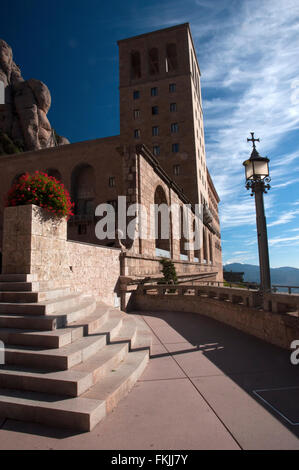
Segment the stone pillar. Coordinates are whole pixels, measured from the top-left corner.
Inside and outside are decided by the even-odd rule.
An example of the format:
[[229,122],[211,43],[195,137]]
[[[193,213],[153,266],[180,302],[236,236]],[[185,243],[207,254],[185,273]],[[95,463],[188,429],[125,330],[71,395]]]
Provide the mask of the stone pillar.
[[39,279],[51,279],[49,271],[51,265],[55,267],[56,272],[62,271],[64,267],[66,259],[66,253],[65,253],[67,234],[67,223],[66,219],[52,218],[48,212],[37,206],[31,205],[25,205],[23,206],[5,208],[4,215],[3,240],[3,267],[2,272],[8,274],[38,274]]

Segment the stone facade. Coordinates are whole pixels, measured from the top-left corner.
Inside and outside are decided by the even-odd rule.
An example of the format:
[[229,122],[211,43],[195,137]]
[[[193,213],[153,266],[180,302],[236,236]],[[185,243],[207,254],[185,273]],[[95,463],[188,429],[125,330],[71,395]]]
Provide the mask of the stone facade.
[[120,306],[118,283],[120,272],[119,249],[98,246],[67,241],[67,223],[65,219],[60,220],[51,218],[46,211],[36,206],[23,206],[6,208],[4,216],[3,257],[3,274],[35,274],[39,281],[54,281],[60,287],[70,287],[72,292],[83,292],[87,295],[91,295],[111,305]]
[[[136,278],[159,275],[161,270],[159,261],[165,253],[174,260],[178,274],[209,275],[211,279],[222,281],[222,261],[220,227],[218,213],[219,198],[207,169],[205,159],[202,115],[200,93],[199,71],[188,24],[147,35],[142,39],[143,55],[151,41],[156,44],[161,34],[165,44],[176,42],[177,46],[178,70],[171,70],[170,58],[168,72],[155,77],[156,88],[162,87],[157,97],[148,93],[152,87],[152,78],[145,75],[137,79],[130,79],[131,49],[140,45],[141,38],[132,38],[126,41],[120,41],[120,111],[121,131],[120,135],[53,148],[0,157],[0,240],[3,236],[4,196],[19,176],[25,172],[44,171],[60,180],[70,192],[75,204],[75,214],[68,223],[67,235],[68,241],[81,242],[80,246],[70,242],[67,247],[76,246],[77,253],[84,253],[83,244],[104,245],[111,248],[120,246],[115,239],[97,240],[95,229],[98,220],[95,216],[95,209],[99,204],[108,203],[116,207],[119,196],[126,196],[127,206],[136,203],[142,205],[150,215],[150,205],[155,203],[176,204],[181,207],[190,204],[187,215],[189,250],[185,251],[183,236],[175,237],[179,229],[179,221],[169,214],[170,239],[156,241],[153,234],[144,237],[140,236],[140,228],[144,215],[138,207],[136,215],[136,231],[134,240],[123,240],[125,251],[122,255],[121,275]],[[160,136],[164,150],[174,143],[172,139],[180,136],[183,151],[176,156],[163,152],[158,156],[154,156],[151,150],[153,142],[148,138],[152,131],[153,121],[142,115],[143,125],[149,125],[139,139],[132,139],[132,122],[125,110],[133,111],[132,93],[136,84],[144,86],[147,92],[142,93],[143,106],[152,107],[157,98],[166,100],[155,104],[165,111],[163,116],[159,115],[166,127]],[[194,251],[192,236],[194,228],[194,205],[199,202],[204,206],[201,215],[204,224],[200,227],[201,248]],[[174,113],[180,124],[175,137],[167,134],[166,130],[171,124]],[[175,95],[178,109],[167,118],[166,110]],[[176,164],[176,158],[180,158],[180,164],[183,169],[182,177],[173,173],[172,165]],[[178,79],[176,90],[166,96],[166,87],[162,94],[163,86],[169,85]],[[188,129],[181,123],[186,120]],[[167,166],[166,161],[171,161],[171,166]]]

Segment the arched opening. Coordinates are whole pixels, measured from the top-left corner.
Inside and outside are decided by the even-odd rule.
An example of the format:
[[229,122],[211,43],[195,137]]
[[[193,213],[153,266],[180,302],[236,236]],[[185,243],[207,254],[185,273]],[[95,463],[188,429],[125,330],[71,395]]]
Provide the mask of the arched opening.
[[209,246],[210,260],[210,264],[213,264],[213,251],[212,236],[213,235],[209,234]]
[[161,186],[158,186],[155,192],[154,198],[155,210],[155,238],[156,256],[170,258],[170,230],[169,213],[169,209],[167,200],[165,192]]
[[180,206],[180,259],[183,260],[188,260],[188,251],[186,245],[189,241],[188,219],[188,217],[187,212],[184,206]]
[[154,75],[159,73],[159,53],[158,48],[154,48],[150,49],[148,54],[149,62],[149,73],[150,75]]
[[131,78],[134,79],[141,78],[141,59],[140,52],[138,51],[132,51],[131,54]]
[[71,189],[72,199],[75,204],[74,212],[76,217],[77,216],[84,218],[93,218],[95,211],[95,189],[96,185],[95,174],[93,167],[87,164],[78,165],[73,171],[71,178]]
[[200,262],[201,256],[201,239],[200,226],[199,219],[197,222],[194,218],[193,223],[193,227],[194,241],[193,239],[194,247],[194,261],[196,262]]
[[203,263],[206,264],[208,263],[208,257],[207,242],[207,238],[206,231],[207,230],[203,229]]
[[59,181],[60,183],[62,180],[61,174],[57,169],[51,168],[50,168],[45,171],[48,175],[49,176],[53,177]]
[[168,72],[176,70],[178,67],[177,51],[177,47],[175,43],[171,43],[166,46],[166,71]]

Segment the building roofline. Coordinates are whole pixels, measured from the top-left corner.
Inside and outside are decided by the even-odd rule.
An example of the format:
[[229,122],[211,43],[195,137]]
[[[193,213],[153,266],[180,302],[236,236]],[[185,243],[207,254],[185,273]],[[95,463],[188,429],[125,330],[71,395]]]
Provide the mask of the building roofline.
[[208,169],[207,167],[207,170],[208,182],[214,194],[214,196],[215,196],[218,203],[220,202],[220,198],[217,192]]
[[134,36],[127,38],[122,39],[117,41],[117,44],[128,41],[134,40],[148,36],[152,35],[156,33],[164,32],[173,30],[178,29],[183,29],[185,28],[189,30],[190,32],[190,25],[187,21],[187,23],[183,23],[178,25],[175,25],[170,27],[164,28],[139,35]]

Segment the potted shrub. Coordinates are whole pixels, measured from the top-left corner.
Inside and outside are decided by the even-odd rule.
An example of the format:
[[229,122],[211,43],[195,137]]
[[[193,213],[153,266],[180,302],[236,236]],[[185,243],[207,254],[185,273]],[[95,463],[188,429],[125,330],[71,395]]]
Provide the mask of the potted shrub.
[[6,207],[25,205],[29,205],[30,204],[39,206],[49,213],[49,215],[55,218],[65,218],[67,219],[74,214],[72,212],[74,205],[71,201],[68,190],[64,187],[63,183],[59,182],[56,178],[49,176],[45,173],[38,171],[32,174],[27,173],[21,176],[18,180],[12,187],[8,193],[6,199]]

